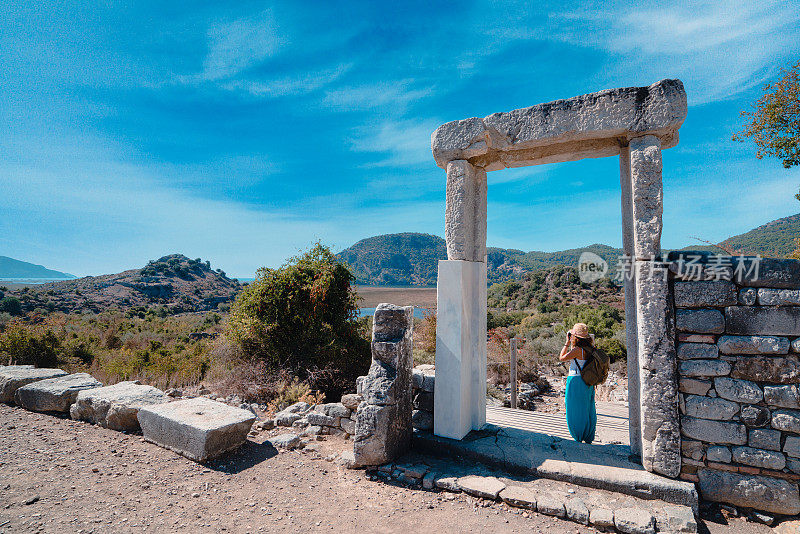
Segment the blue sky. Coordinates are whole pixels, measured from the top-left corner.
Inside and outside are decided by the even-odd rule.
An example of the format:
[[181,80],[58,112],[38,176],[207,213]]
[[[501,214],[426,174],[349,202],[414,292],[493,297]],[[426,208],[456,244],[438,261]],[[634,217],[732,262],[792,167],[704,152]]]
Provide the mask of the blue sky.
[[[714,242],[800,210],[793,196],[800,184],[800,170],[784,170],[778,160],[755,160],[753,146],[729,141],[742,122],[738,113],[758,97],[760,87],[800,54],[800,6],[798,2],[694,3],[690,8],[657,2],[608,3],[468,2],[373,2],[194,2],[190,4],[165,2],[2,2],[0,18],[0,254],[80,275],[121,271],[174,251],[210,260],[233,276],[251,276],[258,266],[275,266],[318,239],[338,250],[373,234],[409,231],[443,234],[444,176],[430,155],[430,134],[439,124],[613,87],[647,85],[664,78],[680,77],[689,95],[689,112],[677,147],[664,152],[664,248],[693,244],[693,235]],[[489,245],[532,250],[559,250],[598,242],[620,246],[619,183],[617,157],[494,172],[489,175]]]

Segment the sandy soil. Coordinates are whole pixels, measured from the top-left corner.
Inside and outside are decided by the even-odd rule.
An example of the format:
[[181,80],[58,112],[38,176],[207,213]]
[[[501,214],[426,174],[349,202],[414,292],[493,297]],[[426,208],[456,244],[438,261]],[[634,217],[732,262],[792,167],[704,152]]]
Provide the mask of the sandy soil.
[[[352,445],[338,437],[315,443],[319,452],[276,452],[263,433],[246,444],[238,453],[204,466],[143,441],[140,435],[126,435],[82,423],[0,404],[0,532],[174,532],[404,532],[545,532],[549,534],[595,532],[591,528],[533,513],[529,515],[501,504],[484,502],[466,496],[403,488],[379,481],[370,481],[363,471],[348,471],[323,458]],[[728,526],[709,523],[711,533],[769,532],[768,528],[735,519]]]

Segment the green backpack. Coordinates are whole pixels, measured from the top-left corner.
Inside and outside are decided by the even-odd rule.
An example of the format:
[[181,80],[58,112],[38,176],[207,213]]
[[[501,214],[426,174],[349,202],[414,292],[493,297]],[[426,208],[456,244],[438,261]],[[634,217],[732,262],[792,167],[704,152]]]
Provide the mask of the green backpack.
[[604,351],[598,348],[594,348],[587,359],[586,363],[580,368],[581,379],[589,386],[593,386],[601,384],[606,381],[609,373],[610,363],[610,358]]

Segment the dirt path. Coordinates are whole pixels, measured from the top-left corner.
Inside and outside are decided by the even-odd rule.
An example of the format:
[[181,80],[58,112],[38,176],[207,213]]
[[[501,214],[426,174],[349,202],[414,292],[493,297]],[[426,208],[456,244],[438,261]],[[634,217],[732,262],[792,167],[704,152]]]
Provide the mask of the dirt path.
[[[173,532],[401,532],[546,532],[550,534],[594,532],[594,529],[533,513],[524,517],[520,511],[495,503],[489,504],[466,496],[409,489],[367,479],[363,471],[348,471],[323,458],[350,445],[337,437],[316,443],[319,452],[276,452],[261,435],[228,459],[202,466],[146,442],[138,435],[127,435],[78,422],[0,405],[0,532]],[[737,520],[728,526],[710,524],[711,532],[770,532],[767,528]]]

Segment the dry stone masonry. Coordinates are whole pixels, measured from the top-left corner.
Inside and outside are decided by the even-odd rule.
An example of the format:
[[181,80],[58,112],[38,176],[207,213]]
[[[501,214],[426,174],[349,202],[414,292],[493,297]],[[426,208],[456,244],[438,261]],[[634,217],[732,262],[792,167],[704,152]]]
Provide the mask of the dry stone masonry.
[[[674,295],[681,420],[682,479],[697,482],[703,498],[780,514],[800,514],[800,406],[798,353],[800,336],[800,303],[795,298],[800,291],[800,261],[779,259],[761,259],[757,274],[749,269],[719,280],[684,280],[674,275],[671,280]],[[713,259],[706,253],[685,252],[682,258],[673,254],[670,270],[676,273],[689,256],[708,269]]]
[[378,465],[394,459],[410,447],[412,428],[411,424],[412,410],[412,360],[413,306],[402,307],[389,304],[380,304],[374,313],[371,349],[372,361],[368,375],[358,378],[358,394],[364,398],[357,407],[354,440],[354,465]]

